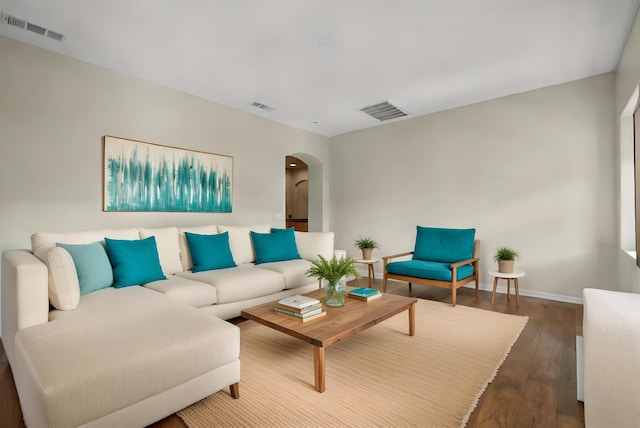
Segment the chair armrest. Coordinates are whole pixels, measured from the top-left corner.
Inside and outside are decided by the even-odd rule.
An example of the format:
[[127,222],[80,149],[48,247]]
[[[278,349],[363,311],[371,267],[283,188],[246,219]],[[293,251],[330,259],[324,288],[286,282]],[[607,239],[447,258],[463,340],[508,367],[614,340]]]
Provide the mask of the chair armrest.
[[385,265],[390,259],[395,258],[406,256],[414,254],[414,251],[409,251],[411,252],[407,252],[381,257]]
[[450,268],[453,269],[469,264],[479,261],[479,258],[472,258],[470,259],[469,259],[457,262],[450,265]]

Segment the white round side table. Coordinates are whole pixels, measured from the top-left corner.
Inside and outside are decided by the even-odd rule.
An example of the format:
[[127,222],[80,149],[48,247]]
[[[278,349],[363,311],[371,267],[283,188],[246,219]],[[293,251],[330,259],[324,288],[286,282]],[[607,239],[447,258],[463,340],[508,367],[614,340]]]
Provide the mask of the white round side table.
[[372,277],[374,282],[375,281],[375,277],[373,265],[381,260],[376,258],[372,258],[367,260],[363,259],[354,260],[355,263],[360,263],[368,265],[368,287],[371,288],[372,286]]
[[516,304],[519,308],[519,288],[518,279],[525,276],[525,271],[515,271],[511,273],[503,273],[496,270],[492,270],[487,273],[495,278],[494,279],[492,299],[491,303],[494,304],[497,285],[499,279],[507,279],[507,299],[510,300],[510,285],[512,278],[514,281]]

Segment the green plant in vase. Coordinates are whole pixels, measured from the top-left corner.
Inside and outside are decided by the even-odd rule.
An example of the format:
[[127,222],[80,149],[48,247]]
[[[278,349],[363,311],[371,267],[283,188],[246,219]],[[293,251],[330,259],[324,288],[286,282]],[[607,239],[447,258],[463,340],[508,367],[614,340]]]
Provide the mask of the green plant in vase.
[[369,237],[361,237],[354,240],[354,246],[362,251],[364,260],[370,260],[372,255],[373,249],[380,248],[379,243],[373,239]]
[[319,259],[311,262],[312,266],[305,272],[309,276],[327,280],[328,284],[325,288],[326,300],[326,306],[339,307],[343,307],[345,302],[346,280],[346,276],[352,276],[357,279],[361,277],[356,268],[354,260],[348,257],[337,259],[335,255],[330,261],[319,254]]
[[504,273],[512,273],[514,269],[514,261],[520,257],[519,252],[509,247],[503,246],[497,248],[495,252],[493,257],[494,261],[498,262],[499,272]]

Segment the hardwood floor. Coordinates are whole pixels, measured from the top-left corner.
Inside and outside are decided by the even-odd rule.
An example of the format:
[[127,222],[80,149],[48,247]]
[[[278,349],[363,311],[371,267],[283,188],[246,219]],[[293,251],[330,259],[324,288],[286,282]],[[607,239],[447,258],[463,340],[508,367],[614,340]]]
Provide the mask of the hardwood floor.
[[[495,378],[482,396],[467,425],[468,428],[485,427],[584,427],[584,405],[576,400],[576,363],[575,336],[582,333],[582,306],[573,304],[521,296],[520,307],[516,308],[513,296],[509,302],[504,294],[497,295],[495,304],[491,306],[491,293],[482,290],[477,300],[472,289],[463,288],[458,291],[457,304],[505,313],[529,316],[529,321]],[[23,427],[18,399],[12,375],[3,348],[0,343],[0,426],[7,428]],[[450,303],[450,293],[443,289],[414,285],[412,295],[421,298]],[[152,425],[156,428],[186,427],[177,416],[173,415]],[[409,295],[407,283],[389,282],[388,291],[395,294]],[[376,280],[375,288],[381,288],[381,280]],[[359,286],[367,286],[362,279]]]

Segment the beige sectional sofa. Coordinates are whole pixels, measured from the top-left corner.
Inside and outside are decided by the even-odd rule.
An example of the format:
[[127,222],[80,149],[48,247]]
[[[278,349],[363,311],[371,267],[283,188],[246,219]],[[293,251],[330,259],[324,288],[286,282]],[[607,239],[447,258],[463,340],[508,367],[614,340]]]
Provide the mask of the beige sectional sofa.
[[[333,233],[295,232],[295,246],[300,257],[257,264],[251,231],[270,239],[270,225],[234,226],[209,225],[189,228],[117,229],[62,233],[37,233],[32,236],[32,250],[6,250],[2,256],[2,338],[13,373],[25,421],[28,427],[115,426],[144,426],[173,413],[229,385],[232,396],[238,396],[240,329],[225,320],[239,315],[243,308],[318,288],[317,280],[305,276],[311,261],[319,256],[345,255],[343,251],[334,251]],[[78,258],[73,245],[84,250],[110,239],[128,243],[148,242],[151,236],[155,242],[162,279],[120,288],[108,286],[91,291],[81,288],[93,280],[90,273],[105,268],[92,257],[88,266]],[[192,256],[185,232],[206,236],[226,234],[235,266],[193,273]],[[111,247],[106,245],[105,251],[113,261]]]

